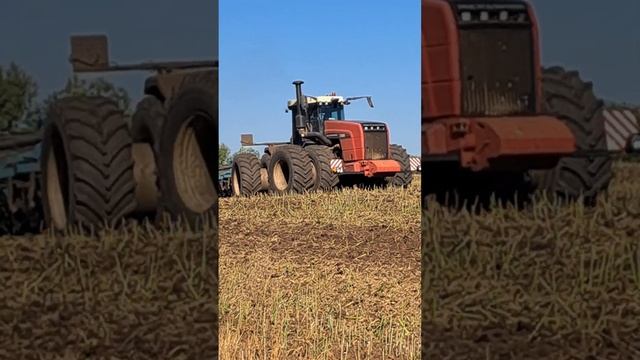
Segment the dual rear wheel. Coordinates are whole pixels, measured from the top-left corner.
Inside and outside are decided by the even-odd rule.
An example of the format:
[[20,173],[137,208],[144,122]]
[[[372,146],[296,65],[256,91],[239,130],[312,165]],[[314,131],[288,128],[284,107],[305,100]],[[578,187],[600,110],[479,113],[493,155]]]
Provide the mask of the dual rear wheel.
[[239,196],[250,196],[262,191],[267,191],[278,194],[295,193],[303,193],[313,189],[316,171],[309,153],[304,148],[294,145],[283,145],[277,147],[273,154],[260,160],[252,153],[241,153],[236,155],[233,161],[231,182],[234,195]]
[[[340,177],[332,170],[331,161],[336,158],[333,150],[329,147],[321,145],[309,145],[305,147],[294,145],[283,145],[275,148],[273,154],[265,154],[260,160],[254,155],[250,153],[241,153],[235,156],[232,167],[232,185],[234,196],[250,196],[265,190],[273,194],[300,193],[312,191],[329,191],[336,188],[340,183]],[[377,180],[384,185],[408,187],[412,180],[409,157],[405,149],[398,145],[391,145],[391,158],[399,162],[402,170],[395,175]]]
[[152,96],[140,101],[129,127],[124,114],[115,101],[101,97],[67,97],[52,105],[42,147],[41,164],[43,179],[43,203],[46,222],[52,228],[62,230],[70,225],[112,226],[130,217],[151,217],[158,220],[166,213],[172,220],[183,219],[191,225],[201,224],[202,215],[217,211],[217,96],[214,92],[217,73],[210,71],[195,73],[185,76],[175,96],[167,101],[167,106]]

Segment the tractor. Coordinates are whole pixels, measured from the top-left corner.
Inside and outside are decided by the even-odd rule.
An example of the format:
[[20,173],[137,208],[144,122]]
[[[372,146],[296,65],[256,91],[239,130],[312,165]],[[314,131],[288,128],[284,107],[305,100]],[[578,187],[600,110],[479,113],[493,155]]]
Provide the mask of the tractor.
[[146,79],[143,96],[130,120],[114,100],[98,96],[68,96],[57,101],[50,107],[42,140],[40,160],[43,209],[48,227],[61,230],[70,225],[112,226],[127,218],[159,218],[183,219],[193,225],[201,222],[202,216],[217,210],[218,95],[217,91],[218,61],[149,62],[129,65],[114,65],[109,62],[107,36],[99,35],[71,36],[71,62],[76,73],[87,73],[125,71],[155,71],[154,75]]
[[250,153],[241,153],[235,156],[232,163],[231,188],[234,196],[250,196],[260,192],[268,192],[277,194],[292,193],[303,193],[309,191],[328,191],[340,186],[395,186],[406,187],[411,183],[412,175],[409,156],[404,148],[389,142],[389,130],[387,124],[380,122],[346,120],[344,110],[353,100],[366,99],[370,107],[374,107],[370,96],[346,97],[338,96],[334,93],[324,96],[313,96],[303,95],[302,88],[303,81],[294,81],[296,97],[288,102],[287,112],[291,111],[291,139],[287,142],[254,143],[252,134],[242,134],[241,139],[242,146],[253,146],[266,145],[261,159]]
[[452,204],[486,204],[494,199],[523,199],[535,190],[572,201],[580,199],[586,204],[594,204],[599,193],[606,190],[612,176],[612,157],[606,146],[604,104],[594,94],[591,83],[583,81],[576,71],[565,71],[562,67],[541,68],[538,24],[531,5],[523,0],[422,0],[422,196],[435,195],[438,202]]

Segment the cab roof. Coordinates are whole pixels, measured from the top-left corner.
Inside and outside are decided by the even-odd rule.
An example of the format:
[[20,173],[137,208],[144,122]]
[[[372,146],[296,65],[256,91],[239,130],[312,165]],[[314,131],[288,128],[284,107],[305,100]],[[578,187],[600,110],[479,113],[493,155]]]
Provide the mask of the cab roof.
[[[341,104],[345,104],[345,100],[343,96],[329,95],[319,96],[315,97],[305,96],[307,104],[330,105],[328,104],[336,103]],[[294,108],[297,104],[297,99],[290,99],[287,104],[289,108]]]

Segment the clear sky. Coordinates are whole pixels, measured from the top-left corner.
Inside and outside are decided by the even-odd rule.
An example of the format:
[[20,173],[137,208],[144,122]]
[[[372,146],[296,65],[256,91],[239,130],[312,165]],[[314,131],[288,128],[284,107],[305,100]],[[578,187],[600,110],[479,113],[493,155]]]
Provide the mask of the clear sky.
[[[27,70],[39,84],[41,97],[64,86],[66,80],[71,74],[71,67],[68,62],[69,52],[69,38],[70,34],[103,33],[109,35],[111,60],[121,63],[155,60],[188,60],[209,59],[217,57],[217,0],[191,0],[183,2],[172,0],[118,0],[100,1],[62,0],[58,1],[42,0],[3,0],[0,9],[0,65],[6,65],[12,60]],[[104,76],[118,85],[125,87],[135,101],[142,96],[144,78],[150,74],[142,71],[132,73],[110,74]]]

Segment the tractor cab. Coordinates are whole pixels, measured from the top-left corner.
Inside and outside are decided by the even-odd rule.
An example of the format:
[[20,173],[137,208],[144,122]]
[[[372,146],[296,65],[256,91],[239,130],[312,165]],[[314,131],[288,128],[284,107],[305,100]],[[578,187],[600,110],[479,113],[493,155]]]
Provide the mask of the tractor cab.
[[[354,164],[348,164],[343,165],[354,173],[365,173],[370,175],[374,173],[396,173],[401,169],[395,160],[390,160],[389,132],[386,124],[378,122],[345,121],[344,110],[345,105],[349,105],[352,100],[367,99],[369,106],[373,107],[371,96],[346,97],[338,96],[334,93],[324,96],[317,97],[304,95],[301,86],[303,81],[294,81],[296,92],[296,99],[288,101],[288,109],[292,111],[292,144],[304,146],[313,145],[321,145],[339,148],[344,161],[381,161],[374,170],[374,163],[370,163],[366,171],[358,167],[348,167]],[[387,159],[391,163],[384,163]]]
[[[345,120],[344,107],[350,104],[352,100],[366,99],[370,107],[373,108],[372,96],[364,96],[348,97],[338,96],[335,92],[322,96],[311,96],[302,94],[301,85],[302,81],[297,81],[293,83],[296,85],[296,98],[288,101],[287,107],[292,113],[292,118],[293,122],[299,130],[304,126],[304,131],[309,132],[323,134],[325,130],[324,122],[328,120]],[[299,99],[302,100],[299,105]]]
[[[344,105],[348,104],[342,96],[337,96],[333,93],[328,95],[315,97],[311,96],[305,96],[305,99],[307,108],[306,110],[308,118],[307,131],[312,132],[324,133],[324,122],[327,120],[345,120],[344,109]],[[299,111],[297,107],[297,99],[288,100],[288,110],[291,110],[293,121],[299,115]]]

